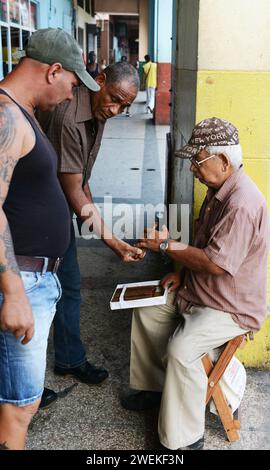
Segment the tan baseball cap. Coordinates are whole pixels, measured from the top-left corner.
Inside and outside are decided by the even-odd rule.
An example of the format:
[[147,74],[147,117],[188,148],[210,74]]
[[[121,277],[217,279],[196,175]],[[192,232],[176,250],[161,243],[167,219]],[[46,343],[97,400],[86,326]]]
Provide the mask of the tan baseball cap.
[[201,150],[209,146],[227,146],[239,144],[239,137],[237,128],[234,125],[227,121],[219,118],[214,117],[212,118],[206,119],[197,124],[194,128],[190,139],[187,145],[175,152],[175,156],[182,158],[189,158],[197,154]]
[[65,31],[59,28],[48,28],[38,30],[32,34],[28,40],[25,51],[25,55],[40,62],[45,63],[50,65],[57,62],[61,63],[64,69],[75,73],[86,87],[93,91],[99,91],[100,87],[87,71],[79,45],[71,35]]

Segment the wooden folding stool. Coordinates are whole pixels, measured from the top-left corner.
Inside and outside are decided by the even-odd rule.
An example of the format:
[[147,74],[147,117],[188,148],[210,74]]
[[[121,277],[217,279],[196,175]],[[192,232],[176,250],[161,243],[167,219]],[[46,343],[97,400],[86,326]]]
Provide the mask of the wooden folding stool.
[[205,355],[202,359],[203,366],[208,377],[208,386],[206,400],[206,406],[212,397],[213,400],[221,420],[229,441],[232,442],[239,440],[238,430],[240,429],[240,423],[239,419],[234,419],[232,411],[223,393],[219,382],[234,354],[239,347],[246,342],[247,335],[244,334],[236,337],[226,343],[227,344],[214,365],[208,354]]

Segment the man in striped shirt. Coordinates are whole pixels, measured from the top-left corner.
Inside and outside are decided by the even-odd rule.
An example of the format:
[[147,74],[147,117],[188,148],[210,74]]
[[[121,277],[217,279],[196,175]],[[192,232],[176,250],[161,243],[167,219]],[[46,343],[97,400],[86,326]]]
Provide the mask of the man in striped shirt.
[[196,450],[202,449],[204,444],[205,399],[208,381],[201,360],[202,356],[235,337],[249,331],[259,331],[266,313],[266,292],[269,238],[270,232],[266,201],[252,180],[245,174],[242,163],[242,153],[237,130],[231,123],[215,117],[203,121],[194,127],[189,144],[175,154],[182,158],[190,158],[191,170],[196,178],[209,188],[195,226],[193,246],[171,240],[166,226],[159,232],[153,230],[137,245],[141,248],[164,252],[184,267],[180,272],[169,274],[162,281],[163,286],[170,286],[167,305],[135,309],[133,316],[131,346],[130,387],[136,391],[122,398],[122,404],[126,409],[141,410],[153,407],[161,403],[159,418],[159,438],[164,447],[174,450],[186,448]]

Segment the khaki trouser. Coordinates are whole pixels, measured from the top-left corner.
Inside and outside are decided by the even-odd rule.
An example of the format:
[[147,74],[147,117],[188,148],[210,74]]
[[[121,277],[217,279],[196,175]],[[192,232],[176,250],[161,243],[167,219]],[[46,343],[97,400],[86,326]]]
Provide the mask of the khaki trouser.
[[134,310],[132,323],[131,346],[130,387],[137,390],[163,391],[159,417],[159,435],[160,441],[166,448],[174,450],[187,446],[195,442],[203,436],[205,424],[205,405],[207,386],[207,378],[200,358],[206,353],[220,346],[232,338],[245,333],[246,332],[235,323],[230,314],[206,307],[192,307],[190,311],[183,314],[179,314],[174,304],[174,294],[170,294],[166,305],[140,308]]

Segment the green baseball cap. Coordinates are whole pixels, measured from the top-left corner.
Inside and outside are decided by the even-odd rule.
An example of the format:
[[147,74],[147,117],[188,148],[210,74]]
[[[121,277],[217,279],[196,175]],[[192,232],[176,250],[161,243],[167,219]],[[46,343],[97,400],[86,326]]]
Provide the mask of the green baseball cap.
[[59,28],[49,28],[38,30],[32,34],[28,40],[25,51],[26,57],[31,58],[43,63],[51,65],[55,63],[61,63],[64,69],[75,73],[86,87],[95,92],[99,91],[100,87],[87,71],[83,58],[83,54],[77,42],[70,34]]

